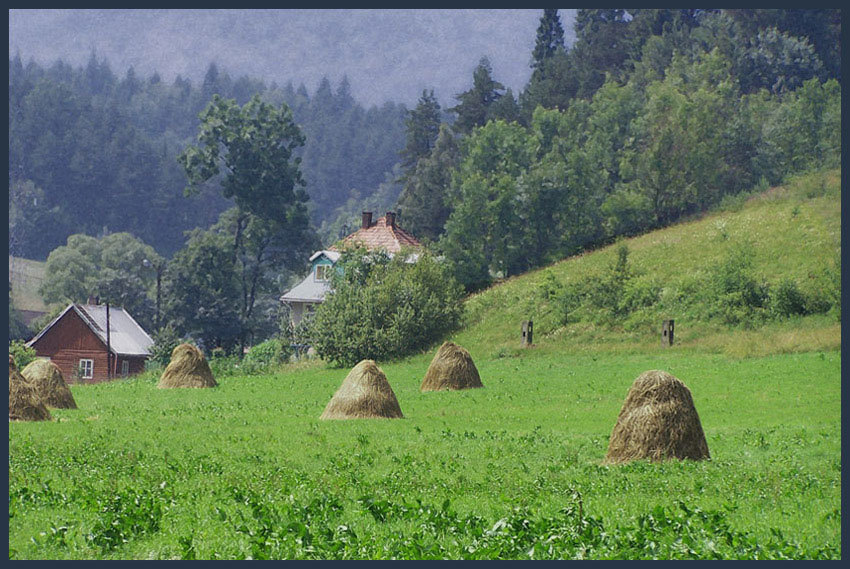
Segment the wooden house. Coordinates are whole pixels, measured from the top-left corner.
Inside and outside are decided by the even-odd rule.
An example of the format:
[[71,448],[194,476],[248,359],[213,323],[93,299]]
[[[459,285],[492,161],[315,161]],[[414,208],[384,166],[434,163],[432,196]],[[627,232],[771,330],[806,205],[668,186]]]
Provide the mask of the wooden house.
[[98,382],[117,377],[125,377],[143,372],[145,361],[149,358],[153,340],[124,308],[93,304],[71,304],[32,339],[26,344],[35,349],[37,357],[48,359],[57,365],[68,382]]

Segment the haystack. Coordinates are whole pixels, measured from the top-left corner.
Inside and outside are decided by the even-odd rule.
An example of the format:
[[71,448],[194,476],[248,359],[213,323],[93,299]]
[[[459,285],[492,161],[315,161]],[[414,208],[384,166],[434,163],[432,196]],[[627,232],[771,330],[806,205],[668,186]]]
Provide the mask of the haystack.
[[33,421],[52,420],[50,413],[35,391],[33,387],[19,372],[11,354],[9,360],[9,419],[19,421]]
[[173,349],[170,361],[160,378],[157,388],[201,388],[214,387],[218,385],[214,378],[211,370],[201,351],[196,347],[186,343],[182,343]]
[[349,373],[325,409],[320,419],[388,418],[399,418],[403,417],[398,401],[382,370],[377,366],[373,360],[362,360]]
[[61,371],[56,364],[48,360],[36,359],[29,364],[22,370],[21,374],[33,387],[36,393],[45,405],[52,408],[77,409],[77,405]]
[[446,342],[441,345],[431,362],[420,387],[420,391],[458,390],[483,387],[478,371],[468,351],[462,347],[450,342]]
[[705,436],[689,389],[679,379],[664,371],[652,370],[643,373],[635,381],[629,391],[611,435],[605,462],[618,463],[642,459],[657,461],[674,458],[698,460],[710,458]]

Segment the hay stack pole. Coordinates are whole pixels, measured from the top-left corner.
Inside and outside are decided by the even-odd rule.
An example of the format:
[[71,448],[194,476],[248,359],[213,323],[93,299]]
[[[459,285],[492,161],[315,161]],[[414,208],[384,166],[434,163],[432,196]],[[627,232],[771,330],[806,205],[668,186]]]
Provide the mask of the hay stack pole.
[[170,361],[160,378],[157,388],[203,388],[214,387],[218,385],[214,378],[211,370],[201,351],[196,347],[186,343],[182,343],[173,349]]
[[643,459],[658,461],[669,459],[685,459],[700,460],[710,458],[706,439],[690,391],[684,383],[669,373],[658,370],[650,370],[640,375],[631,386],[611,435],[605,463],[619,463]]
[[47,407],[67,409],[77,409],[77,405],[69,387],[65,381],[61,371],[56,364],[48,360],[36,359],[29,364],[21,371],[21,375],[33,386],[37,395]]
[[19,372],[12,356],[10,354],[9,359],[9,421],[33,421],[52,420],[52,417],[44,404],[39,398],[34,389]]
[[320,419],[393,418],[402,418],[403,415],[395,395],[384,373],[373,360],[361,360],[349,373],[326,407]]
[[458,390],[483,387],[479,373],[468,351],[462,347],[451,342],[444,342],[439,348],[431,362],[420,387],[420,391]]

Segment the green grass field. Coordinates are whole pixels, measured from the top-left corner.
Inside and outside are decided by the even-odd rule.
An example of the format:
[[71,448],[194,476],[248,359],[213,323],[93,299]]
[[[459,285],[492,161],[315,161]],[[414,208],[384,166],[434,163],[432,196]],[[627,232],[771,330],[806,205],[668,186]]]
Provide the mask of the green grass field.
[[[712,324],[676,320],[681,343],[662,349],[657,333],[556,326],[536,296],[522,293],[536,288],[547,270],[568,279],[591,265],[605,266],[613,254],[609,248],[508,281],[470,299],[468,324],[452,338],[470,350],[486,387],[464,392],[418,392],[432,352],[382,365],[406,418],[395,420],[318,421],[319,416],[348,371],[316,362],[293,364],[272,375],[220,377],[220,387],[206,390],[157,390],[155,374],[109,384],[72,387],[79,410],[54,410],[54,422],[10,424],[10,558],[143,559],[446,558],[450,559],[643,558],[797,559],[841,557],[841,438],[840,325],[826,315],[802,317],[751,329],[724,329]],[[705,240],[710,227],[722,222],[764,244],[756,267],[766,276],[806,275],[834,257],[840,232],[839,174],[831,174],[764,195],[736,208],[628,241],[635,260],[649,271],[669,266],[671,280],[701,268],[722,252],[723,244]],[[710,460],[603,466],[609,436],[631,382],[648,368],[668,370],[690,387],[712,455]],[[534,317],[536,347],[519,349],[520,320]],[[811,239],[801,247],[789,233],[794,223]],[[823,178],[826,191],[806,189]],[[773,224],[757,221],[770,214]]]

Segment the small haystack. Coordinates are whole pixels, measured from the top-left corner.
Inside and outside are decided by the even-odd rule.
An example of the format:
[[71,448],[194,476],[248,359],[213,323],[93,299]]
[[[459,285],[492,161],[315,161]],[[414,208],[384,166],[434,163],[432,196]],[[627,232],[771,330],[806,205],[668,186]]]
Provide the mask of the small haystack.
[[382,370],[377,366],[373,360],[362,360],[349,373],[325,409],[320,419],[386,418],[399,418],[403,417],[398,401]]
[[642,459],[657,461],[673,458],[699,460],[710,458],[705,436],[689,389],[679,379],[664,371],[653,370],[642,373],[635,381],[629,391],[611,435],[605,463],[619,463]]
[[445,342],[440,347],[431,362],[420,387],[420,391],[458,390],[483,387],[478,371],[468,351],[462,347],[450,342]]
[[25,379],[18,370],[13,358],[10,354],[9,361],[9,419],[17,421],[33,421],[52,420],[52,416],[31,385]]
[[218,385],[214,378],[211,370],[201,351],[196,347],[186,343],[182,343],[173,349],[170,361],[160,378],[157,388],[201,388],[214,387]]
[[56,364],[48,360],[36,359],[29,364],[22,370],[21,374],[33,387],[44,404],[49,407],[67,409],[77,409],[77,405],[61,371]]

